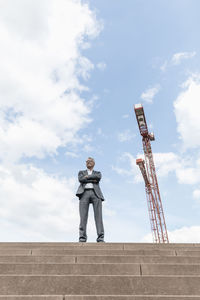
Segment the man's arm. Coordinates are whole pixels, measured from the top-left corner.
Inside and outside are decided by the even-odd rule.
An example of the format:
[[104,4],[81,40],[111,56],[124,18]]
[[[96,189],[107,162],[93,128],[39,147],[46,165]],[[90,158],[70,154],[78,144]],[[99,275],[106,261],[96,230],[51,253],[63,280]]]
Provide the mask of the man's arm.
[[95,178],[93,177],[91,178],[92,175],[84,175],[83,171],[79,171],[78,175],[78,179],[80,183],[95,183],[100,182]]
[[90,175],[89,174],[87,178],[91,180],[95,180],[96,184],[97,183],[101,180],[101,172],[95,171],[96,172],[92,172],[94,173]]

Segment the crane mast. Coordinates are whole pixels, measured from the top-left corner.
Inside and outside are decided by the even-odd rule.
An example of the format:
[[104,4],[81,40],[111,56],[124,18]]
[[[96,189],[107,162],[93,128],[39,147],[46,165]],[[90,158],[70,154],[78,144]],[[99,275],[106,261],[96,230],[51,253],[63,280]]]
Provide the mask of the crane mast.
[[162,203],[160,195],[159,189],[153,157],[151,146],[151,141],[155,140],[153,133],[149,133],[144,112],[142,104],[137,104],[134,109],[135,111],[136,117],[138,124],[140,133],[142,137],[142,140],[145,160],[140,158],[136,160],[136,163],[139,167],[143,177],[145,184],[146,195],[150,220],[152,233],[153,237],[153,241],[157,243],[169,243],[168,236],[164,214]]

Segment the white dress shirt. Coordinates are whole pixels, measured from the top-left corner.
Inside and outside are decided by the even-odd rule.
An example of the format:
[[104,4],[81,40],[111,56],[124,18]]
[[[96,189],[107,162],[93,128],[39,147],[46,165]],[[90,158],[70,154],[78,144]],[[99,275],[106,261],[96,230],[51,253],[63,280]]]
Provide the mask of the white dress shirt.
[[[93,189],[93,183],[88,183],[85,185],[85,189]],[[88,175],[91,175],[93,170],[91,170],[87,169]]]

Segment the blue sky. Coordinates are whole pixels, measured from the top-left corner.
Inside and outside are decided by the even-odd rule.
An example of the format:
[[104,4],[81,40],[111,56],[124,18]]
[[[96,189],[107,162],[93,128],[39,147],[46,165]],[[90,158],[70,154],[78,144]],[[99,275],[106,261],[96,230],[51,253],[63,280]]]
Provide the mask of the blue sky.
[[[152,144],[160,189],[170,241],[177,242],[200,242],[200,118],[200,109],[199,16],[200,4],[198,0],[148,1],[137,0],[117,1],[82,1],[62,0],[58,3],[54,0],[40,2],[20,0],[14,6],[8,1],[1,1],[1,62],[0,91],[1,95],[0,108],[0,139],[2,147],[0,151],[0,216],[3,233],[1,240],[60,241],[76,241],[78,237],[78,200],[74,195],[78,186],[77,177],[78,170],[85,168],[85,161],[88,156],[94,157],[96,161],[95,169],[102,172],[101,186],[106,199],[104,206],[105,239],[109,242],[131,242],[152,241],[144,185],[138,168],[135,164],[135,159],[142,154],[142,141],[137,125],[133,108],[136,103],[143,103],[149,130],[154,132],[156,140]],[[89,241],[95,241],[96,237],[92,208],[91,206],[88,228]]]

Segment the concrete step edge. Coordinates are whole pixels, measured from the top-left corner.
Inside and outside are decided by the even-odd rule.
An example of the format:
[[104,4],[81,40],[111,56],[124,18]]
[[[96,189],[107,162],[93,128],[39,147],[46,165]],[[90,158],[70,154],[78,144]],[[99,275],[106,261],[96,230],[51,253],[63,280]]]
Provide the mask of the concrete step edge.
[[39,298],[43,299],[47,298],[47,297],[51,299],[78,299],[76,300],[83,298],[88,299],[105,299],[109,298],[124,299],[136,299],[143,298],[148,299],[149,297],[153,299],[161,298],[168,299],[194,299],[200,299],[200,296],[194,295],[146,295],[118,295],[70,295],[50,295],[46,294],[48,295],[0,295],[0,299],[4,298],[6,299],[15,298],[13,297],[20,299],[32,299],[34,298],[41,299]]
[[86,299],[95,300],[113,300],[117,299],[124,300],[141,300],[139,299],[152,300],[156,299],[160,300],[164,299],[171,300],[184,300],[186,299],[191,300],[195,300],[200,299],[200,296],[191,295],[189,296],[168,295],[136,295],[138,296],[130,295],[122,295],[118,296],[114,295],[104,295],[100,296],[92,295],[69,295],[71,296],[65,295],[66,296],[60,295],[4,295],[0,295],[0,299],[8,299],[12,300],[16,299],[21,300],[19,299],[26,300],[30,300],[28,299],[35,300],[45,299],[58,300],[88,300]]
[[100,276],[105,278],[106,277],[110,278],[108,277],[115,278],[113,277],[128,278],[142,278],[156,278],[165,277],[165,279],[170,278],[175,278],[173,279],[180,278],[200,278],[200,275],[162,275],[164,274],[158,275],[118,275],[112,275],[114,274],[106,275],[84,275],[80,274],[72,275],[63,275],[52,274],[48,275],[40,274],[35,275],[33,274],[27,274],[21,273],[23,274],[18,274],[0,275],[0,277],[8,278],[11,277],[25,277],[23,276],[30,277],[56,277],[54,278],[61,277],[100,277]]
[[47,297],[52,298],[56,297],[57,298],[68,299],[72,298],[76,299],[80,299],[84,297],[92,298],[96,298],[97,299],[101,297],[102,298],[119,298],[117,299],[126,298],[141,298],[139,297],[148,298],[150,297],[155,298],[159,298],[161,297],[167,299],[170,297],[170,299],[173,298],[178,298],[183,299],[181,298],[188,299],[192,298],[199,299],[200,297],[200,296],[194,295],[151,295],[50,295],[46,294],[48,295],[0,295],[0,299],[5,298],[14,298],[12,297],[21,298],[29,298],[29,299],[33,297],[36,298],[45,298]]

